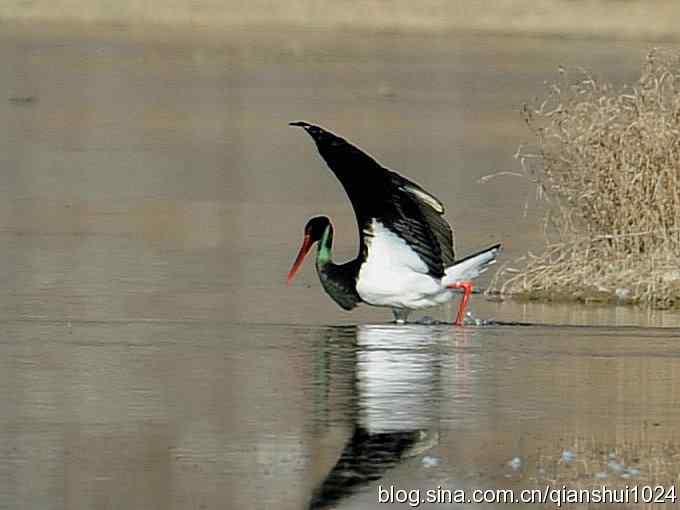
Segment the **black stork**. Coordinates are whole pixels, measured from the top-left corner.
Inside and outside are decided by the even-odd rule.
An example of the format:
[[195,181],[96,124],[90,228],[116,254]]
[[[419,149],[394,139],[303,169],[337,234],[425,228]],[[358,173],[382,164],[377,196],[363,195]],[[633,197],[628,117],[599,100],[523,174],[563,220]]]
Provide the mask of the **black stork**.
[[454,324],[462,326],[466,306],[472,290],[471,280],[483,272],[494,262],[502,246],[498,244],[456,261],[454,255],[452,229],[443,217],[444,207],[440,201],[417,184],[384,167],[370,156],[344,139],[316,125],[298,121],[289,125],[303,128],[313,139],[322,157],[344,187],[355,212],[360,236],[359,252],[356,258],[343,264],[332,263],[333,226],[326,216],[310,218],[305,228],[303,243],[287,277],[290,282],[313,245],[318,242],[316,266],[320,280],[325,290],[343,309],[350,310],[360,303],[391,308],[397,322],[405,322],[409,311],[445,303],[462,289],[463,294]]

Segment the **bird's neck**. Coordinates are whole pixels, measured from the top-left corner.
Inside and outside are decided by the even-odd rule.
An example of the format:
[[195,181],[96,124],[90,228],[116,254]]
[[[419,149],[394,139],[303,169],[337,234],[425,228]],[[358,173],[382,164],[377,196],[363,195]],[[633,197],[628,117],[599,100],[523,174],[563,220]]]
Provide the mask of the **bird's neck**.
[[324,233],[318,244],[316,263],[317,271],[319,275],[322,285],[327,293],[343,308],[347,310],[351,309],[357,305],[361,300],[356,291],[356,276],[358,272],[357,260],[351,261],[347,263],[338,265],[332,262],[333,229],[330,225]]
[[329,225],[326,229],[318,244],[316,263],[318,269],[321,270],[333,264],[332,259],[333,227]]

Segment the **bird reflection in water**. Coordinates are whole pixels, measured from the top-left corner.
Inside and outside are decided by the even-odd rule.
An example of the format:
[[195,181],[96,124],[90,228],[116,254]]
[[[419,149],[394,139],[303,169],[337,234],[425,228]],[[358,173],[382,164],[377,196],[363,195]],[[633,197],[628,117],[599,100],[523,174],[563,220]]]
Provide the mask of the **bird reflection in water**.
[[[359,489],[383,477],[386,472],[408,458],[422,454],[438,443],[438,407],[440,387],[438,343],[441,338],[446,336],[445,328],[420,325],[367,325],[356,327],[356,347],[347,359],[353,374],[350,390],[352,394],[349,415],[352,421],[353,431],[337,462],[324,479],[314,490],[309,509],[330,508]],[[330,384],[334,385],[332,369],[325,372]]]

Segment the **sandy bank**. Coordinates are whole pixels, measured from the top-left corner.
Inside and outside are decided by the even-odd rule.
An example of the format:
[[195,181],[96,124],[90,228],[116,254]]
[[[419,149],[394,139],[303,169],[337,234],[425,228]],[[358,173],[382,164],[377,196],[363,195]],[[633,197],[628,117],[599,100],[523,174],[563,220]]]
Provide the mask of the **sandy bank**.
[[351,27],[357,29],[391,31],[472,31],[497,33],[650,39],[680,39],[680,3],[675,0],[660,0],[649,2],[638,0],[585,0],[577,2],[566,0],[499,0],[492,2],[480,2],[476,0],[424,0],[417,2],[398,0],[387,2],[376,0],[356,0],[330,3],[311,0],[293,0],[282,2],[259,0],[244,2],[233,0],[146,0],[142,2],[131,0],[110,1],[66,0],[40,1],[6,0],[0,4],[0,20],[6,22],[19,21],[90,22],[132,25],[154,24],[184,27],[191,26],[224,30],[230,27],[254,26],[271,28],[281,26],[331,30]]

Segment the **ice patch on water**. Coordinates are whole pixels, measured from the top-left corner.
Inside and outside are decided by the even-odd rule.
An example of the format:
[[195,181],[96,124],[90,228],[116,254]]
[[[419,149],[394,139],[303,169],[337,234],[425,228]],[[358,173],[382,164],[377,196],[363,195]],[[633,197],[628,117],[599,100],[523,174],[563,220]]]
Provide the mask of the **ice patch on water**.
[[[474,316],[472,312],[468,311],[463,320],[463,326],[489,326],[496,325],[496,321],[492,319],[481,319]],[[425,315],[410,323],[413,324],[430,326],[447,325],[452,325],[451,322],[437,320],[431,316]],[[405,323],[397,321],[399,325]]]
[[561,455],[561,459],[566,463],[568,463],[572,461],[576,458],[576,454],[572,451],[568,449],[564,449]]
[[627,468],[627,474],[628,474],[632,477],[636,477],[640,475],[641,472],[639,468],[633,467],[629,468]]
[[518,457],[514,457],[514,458],[509,461],[508,460],[508,465],[514,470],[516,471],[520,469],[522,465],[522,460]]
[[471,311],[467,311],[463,320],[463,325],[476,326],[485,326],[494,324],[494,320],[489,320],[477,318],[474,315]]
[[624,464],[619,462],[615,460],[610,460],[607,465],[608,469],[609,469],[613,472],[618,474],[623,472],[625,468]]
[[422,458],[422,463],[425,468],[430,468],[439,465],[440,461],[440,459],[436,457],[430,456],[426,456]]

